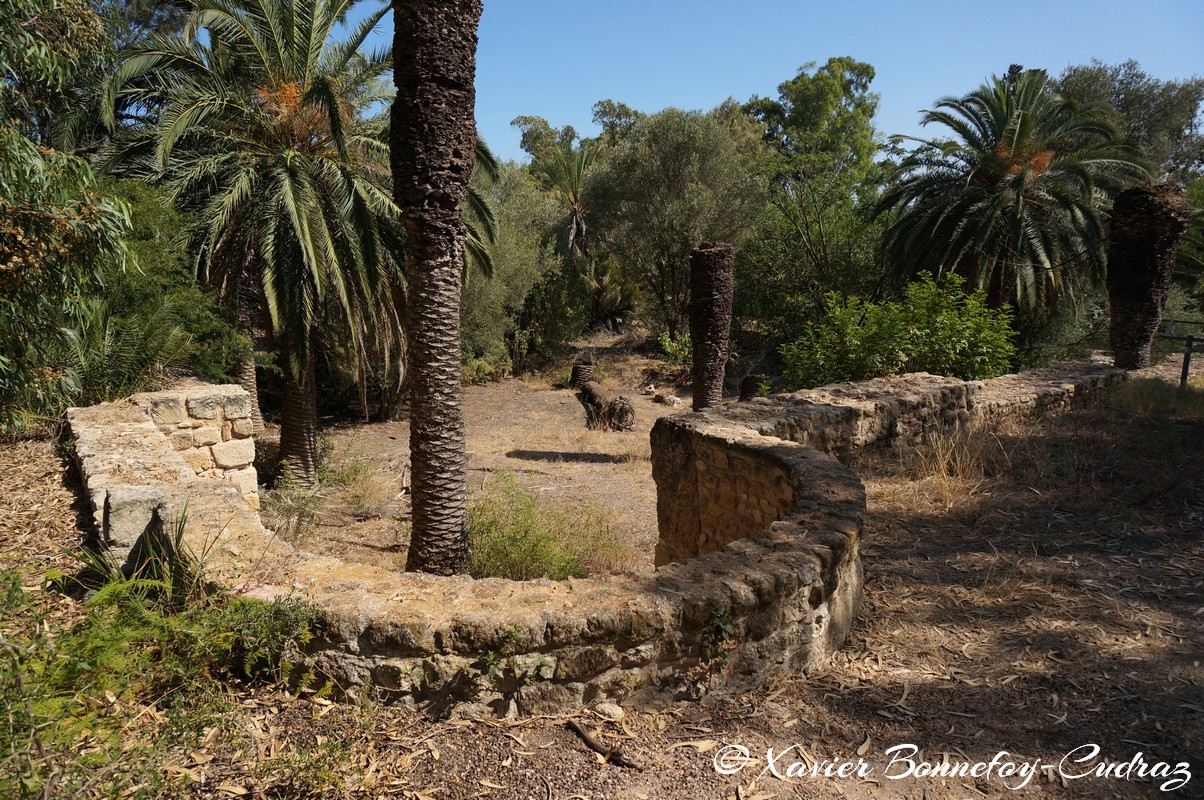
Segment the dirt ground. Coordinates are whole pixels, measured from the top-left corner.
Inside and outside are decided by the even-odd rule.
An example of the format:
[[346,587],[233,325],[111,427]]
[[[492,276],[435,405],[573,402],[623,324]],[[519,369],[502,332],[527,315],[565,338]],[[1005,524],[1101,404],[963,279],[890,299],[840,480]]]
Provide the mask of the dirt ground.
[[[661,362],[614,348],[598,347],[590,351],[609,368],[603,382],[608,390],[628,398],[636,412],[636,429],[625,432],[588,431],[583,410],[573,390],[556,387],[557,375],[463,387],[470,498],[485,490],[502,473],[537,495],[542,506],[562,508],[591,504],[628,548],[618,568],[650,571],[657,534],[655,486],[651,477],[649,431],[660,416],[689,409],[689,389],[676,387],[671,370]],[[336,427],[325,434],[334,448],[330,459],[337,468],[366,463],[371,479],[353,481],[351,486],[324,490],[326,502],[312,525],[290,541],[306,549],[320,549],[348,560],[404,569],[408,527],[408,421]],[[679,392],[682,405],[676,407],[653,401],[653,395],[639,393],[651,381],[661,393]]]
[[[177,776],[172,794],[195,797],[532,798],[662,798],[666,800],[847,797],[892,799],[1204,797],[1204,668],[1204,421],[1179,414],[1106,406],[893,459],[863,460],[856,465],[870,497],[864,539],[866,602],[844,648],[816,675],[772,683],[757,692],[652,706],[632,697],[621,720],[611,722],[590,709],[565,717],[471,723],[440,722],[370,701],[344,704],[237,686],[222,725],[191,734],[172,746],[162,768]],[[647,470],[645,434],[603,439],[581,430],[581,410],[569,392],[507,382],[466,391],[473,488],[494,469],[507,468],[550,503],[589,497],[612,508],[633,542],[652,542],[654,497]],[[0,446],[0,564],[33,590],[79,538],[76,488],[48,442]],[[342,453],[353,445],[383,463],[404,458],[404,424],[334,434]],[[603,763],[565,723],[572,718],[638,766]],[[48,592],[44,597],[52,625],[65,625],[80,612],[73,601]],[[124,789],[120,765],[96,770],[97,795],[118,796]],[[154,728],[162,714],[131,709],[143,727]],[[633,397],[642,420],[661,410]],[[962,765],[978,774],[940,775]]]

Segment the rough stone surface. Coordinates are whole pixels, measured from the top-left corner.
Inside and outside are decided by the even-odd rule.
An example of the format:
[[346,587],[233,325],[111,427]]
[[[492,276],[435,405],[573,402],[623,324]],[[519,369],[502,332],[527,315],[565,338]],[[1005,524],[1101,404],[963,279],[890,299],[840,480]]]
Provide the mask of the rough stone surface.
[[254,442],[250,439],[233,439],[229,441],[216,443],[210,448],[214,461],[218,467],[229,470],[242,468],[254,462]]
[[299,551],[266,531],[234,482],[201,478],[188,467],[141,407],[124,402],[68,412],[85,484],[94,503],[116,486],[154,486],[169,508],[188,503],[187,547],[206,558],[205,576],[213,584],[255,599],[301,596],[320,607],[326,623],[307,654],[311,667],[345,690],[373,683],[397,702],[437,715],[463,717],[550,713],[622,699],[638,686],[664,693],[751,688],[774,676],[801,674],[821,666],[844,640],[861,603],[863,573],[859,554],[864,494],[860,480],[834,457],[860,447],[890,447],[969,424],[988,424],[995,419],[1060,411],[1124,377],[1118,371],[1079,366],[981,382],[914,376],[842,385],[664,418],[653,429],[653,465],[661,533],[657,572],[530,582],[393,572]]

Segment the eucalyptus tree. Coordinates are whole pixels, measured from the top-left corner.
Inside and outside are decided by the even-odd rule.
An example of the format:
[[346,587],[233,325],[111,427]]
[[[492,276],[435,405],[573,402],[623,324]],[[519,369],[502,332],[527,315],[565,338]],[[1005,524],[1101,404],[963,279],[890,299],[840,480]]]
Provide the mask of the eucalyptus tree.
[[974,288],[985,290],[990,307],[1014,304],[1022,315],[1042,311],[1087,284],[1100,285],[1105,272],[1103,203],[1109,195],[1147,174],[1132,148],[1123,144],[1102,105],[1079,106],[1056,95],[1046,72],[1013,66],[1004,78],[997,77],[964,97],[945,97],[923,115],[921,124],[940,126],[950,138],[910,139],[920,145],[898,165],[876,211],[892,215],[882,243],[885,257],[904,274],[957,272]]
[[197,272],[241,309],[244,323],[262,313],[283,379],[280,460],[298,484],[313,485],[317,472],[315,330],[321,316],[334,307],[355,350],[359,351],[371,328],[396,318],[392,301],[403,235],[388,187],[387,145],[381,139],[382,122],[368,117],[366,111],[390,97],[385,77],[392,64],[390,52],[365,52],[364,41],[389,10],[381,6],[340,39],[335,37],[355,0],[197,0],[183,36],[155,37],[129,51],[107,87],[105,108],[110,113],[124,103],[155,103],[161,107],[155,126],[120,136],[107,159],[108,167],[163,182],[176,206],[197,212],[193,238]]

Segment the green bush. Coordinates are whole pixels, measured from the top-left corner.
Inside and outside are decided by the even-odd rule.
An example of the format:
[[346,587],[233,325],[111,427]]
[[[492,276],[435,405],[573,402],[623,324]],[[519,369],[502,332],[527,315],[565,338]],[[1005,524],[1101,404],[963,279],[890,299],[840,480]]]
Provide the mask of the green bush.
[[576,514],[541,509],[534,494],[518,485],[510,475],[503,474],[495,478],[495,485],[470,504],[468,515],[471,552],[470,573],[474,578],[501,577],[519,581],[543,578],[559,580],[571,577],[584,577],[595,571],[603,571],[622,565],[626,559],[626,547],[614,537],[600,512],[589,505]]
[[781,348],[787,390],[910,372],[924,372],[954,376],[968,380],[990,377],[1007,371],[1015,353],[1010,311],[988,309],[982,292],[965,293],[962,279],[948,274],[938,282],[926,273],[907,287],[901,302],[866,303],[857,299],[841,300],[835,293],[827,296],[824,318],[808,327],[800,339]]
[[125,239],[134,261],[125,271],[107,276],[103,292],[113,315],[122,318],[143,318],[166,305],[170,309],[170,321],[186,332],[191,340],[186,356],[188,368],[200,378],[215,383],[231,383],[237,366],[247,352],[248,342],[234,327],[213,293],[199,284],[191,269],[187,242],[183,234],[188,228],[191,219],[173,210],[159,190],[135,179],[107,183],[106,189],[129,205],[131,229]]
[[[233,679],[277,683],[297,676],[292,660],[311,637],[319,618],[311,606],[292,600],[265,601],[194,596],[181,607],[174,597],[149,586],[162,582],[141,577],[125,579],[117,571],[88,602],[88,614],[70,629],[50,637],[38,611],[43,602],[23,592],[18,576],[0,572],[0,619],[5,623],[0,639],[0,687],[9,713],[0,714],[0,797],[79,796],[94,779],[94,769],[122,763],[149,783],[140,796],[159,796],[155,782],[162,778],[161,757],[148,760],[138,755],[163,744],[164,737],[180,736],[188,720],[207,720],[229,694],[224,682]],[[119,710],[144,705],[158,706],[171,721],[161,731],[131,738],[129,727],[138,720]]]
[[659,343],[666,360],[671,364],[689,366],[693,361],[692,342],[688,333],[682,333],[673,338],[667,331],[660,334]]

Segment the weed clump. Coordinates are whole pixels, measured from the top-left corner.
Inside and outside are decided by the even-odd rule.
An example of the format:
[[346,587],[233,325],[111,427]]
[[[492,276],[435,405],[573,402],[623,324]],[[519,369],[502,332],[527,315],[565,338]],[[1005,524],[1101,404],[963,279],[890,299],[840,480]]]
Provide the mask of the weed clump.
[[588,504],[573,512],[541,509],[533,492],[519,486],[509,474],[500,474],[492,486],[470,504],[468,515],[472,557],[469,572],[475,578],[500,577],[516,580],[546,579],[559,580],[613,570],[627,560],[626,547],[613,535],[603,514],[595,505]]

